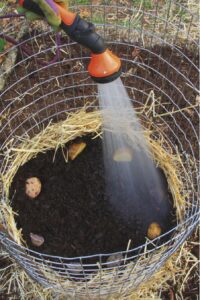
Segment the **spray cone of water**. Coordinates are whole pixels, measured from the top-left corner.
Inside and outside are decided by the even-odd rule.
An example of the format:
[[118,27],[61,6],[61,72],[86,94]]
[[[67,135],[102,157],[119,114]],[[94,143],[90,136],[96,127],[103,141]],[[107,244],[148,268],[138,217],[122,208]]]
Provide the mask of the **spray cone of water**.
[[168,203],[163,201],[163,183],[152,159],[151,154],[146,142],[143,129],[137,117],[130,99],[120,78],[108,84],[98,84],[100,106],[102,110],[103,124],[103,154],[104,158],[107,193],[111,202],[114,211],[129,224],[136,227],[141,233],[146,234],[148,226],[153,222],[157,222],[162,228],[169,217],[169,207]]

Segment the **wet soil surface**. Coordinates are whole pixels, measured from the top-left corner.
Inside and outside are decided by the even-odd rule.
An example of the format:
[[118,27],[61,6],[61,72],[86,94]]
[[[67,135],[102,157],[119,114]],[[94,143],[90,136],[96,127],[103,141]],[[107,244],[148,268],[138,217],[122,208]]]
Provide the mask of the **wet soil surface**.
[[[174,220],[171,195],[168,191],[167,183],[162,172],[160,172],[163,182],[163,190],[164,190],[159,201],[153,195],[147,194],[145,199],[135,199],[134,194],[132,197],[132,204],[127,209],[131,210],[132,217],[127,220],[121,215],[116,210],[110,203],[109,198],[106,192],[103,160],[102,153],[102,143],[101,139],[92,139],[89,137],[81,138],[88,144],[85,150],[74,160],[66,163],[61,148],[57,152],[49,151],[45,154],[39,154],[33,159],[20,168],[14,179],[11,190],[13,208],[18,214],[16,220],[19,228],[23,228],[23,235],[30,249],[42,252],[51,255],[55,255],[67,257],[72,257],[102,253],[125,251],[130,238],[132,247],[137,246],[144,243],[148,227],[151,223],[156,222],[161,226],[163,233],[171,228]],[[32,177],[37,177],[41,180],[42,188],[40,195],[34,199],[29,198],[25,192],[26,179]],[[39,247],[33,246],[30,239],[30,233],[34,233],[42,236],[45,241],[43,245]],[[142,201],[146,201],[146,206],[139,212],[139,205]],[[116,206],[119,200],[124,201],[120,196],[116,201]]]

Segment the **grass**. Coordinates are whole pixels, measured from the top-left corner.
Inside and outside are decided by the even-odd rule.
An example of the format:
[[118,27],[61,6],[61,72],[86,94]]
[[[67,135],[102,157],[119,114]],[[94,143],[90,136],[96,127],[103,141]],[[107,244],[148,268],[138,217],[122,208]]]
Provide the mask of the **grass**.
[[96,14],[92,16],[92,20],[91,21],[95,24],[104,24],[104,16],[101,14]]
[[140,7],[142,1],[142,6],[145,10],[151,10],[153,7],[153,1],[148,0],[140,1],[142,0],[131,0],[131,4],[135,7]]
[[2,11],[5,5],[5,3],[0,2],[0,13]]
[[75,0],[70,0],[69,3],[69,5],[87,5],[91,4],[91,1],[89,0],[77,0],[73,1]]
[[4,39],[0,38],[0,53],[3,52],[6,44],[6,41]]

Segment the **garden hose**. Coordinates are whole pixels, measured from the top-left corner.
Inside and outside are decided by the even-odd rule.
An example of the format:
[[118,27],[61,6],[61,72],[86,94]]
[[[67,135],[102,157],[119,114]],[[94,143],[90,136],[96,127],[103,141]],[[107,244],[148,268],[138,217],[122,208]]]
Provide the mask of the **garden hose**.
[[[121,62],[119,58],[106,48],[104,41],[100,35],[95,32],[95,26],[91,23],[84,20],[77,14],[69,11],[64,8],[59,4],[55,3],[57,7],[62,21],[59,27],[64,30],[68,35],[71,39],[84,46],[90,49],[92,53],[90,62],[88,66],[88,71],[93,80],[99,83],[108,83],[118,78],[121,74]],[[45,16],[43,12],[37,4],[31,0],[19,0],[19,4],[26,9],[35,13],[41,16]]]

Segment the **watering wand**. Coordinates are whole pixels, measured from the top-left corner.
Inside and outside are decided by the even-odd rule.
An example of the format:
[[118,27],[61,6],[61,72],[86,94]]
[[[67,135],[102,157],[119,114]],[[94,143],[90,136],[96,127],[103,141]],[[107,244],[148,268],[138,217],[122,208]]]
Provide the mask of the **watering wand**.
[[[118,78],[121,74],[121,63],[120,59],[109,50],[105,45],[103,38],[95,32],[95,26],[91,23],[84,20],[77,14],[69,11],[63,6],[55,2],[54,2],[57,12],[61,18],[61,22],[59,27],[66,32],[71,39],[84,46],[90,49],[92,53],[90,62],[88,66],[88,71],[93,80],[99,83],[108,83]],[[32,0],[19,0],[19,4],[24,8],[38,15],[45,17],[45,16],[41,8]]]

